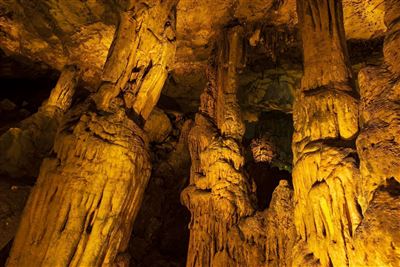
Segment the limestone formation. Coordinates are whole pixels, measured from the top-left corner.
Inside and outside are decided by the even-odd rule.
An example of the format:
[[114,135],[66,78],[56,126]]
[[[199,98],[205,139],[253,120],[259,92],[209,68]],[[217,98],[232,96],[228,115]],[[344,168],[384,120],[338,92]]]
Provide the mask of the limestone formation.
[[44,160],[37,182],[28,200],[8,261],[6,266],[102,266],[119,265],[126,266],[129,259],[124,253],[127,247],[133,223],[139,209],[150,174],[150,162],[146,135],[138,124],[149,115],[158,99],[170,65],[174,57],[175,41],[174,35],[175,19],[174,11],[177,1],[173,0],[163,1],[126,1],[121,7],[120,22],[104,68],[101,85],[97,93],[91,98],[73,108],[66,116],[56,137],[52,155]]
[[304,54],[304,74],[302,80],[301,89],[297,92],[293,110],[294,129],[293,140],[293,178],[295,205],[295,223],[299,239],[295,244],[293,266],[347,266],[349,262],[349,252],[352,248],[352,237],[361,219],[357,201],[357,186],[360,181],[355,148],[355,139],[358,132],[358,104],[357,95],[353,86],[352,74],[349,63],[344,33],[342,6],[342,1],[330,0],[313,1],[309,0],[297,0],[297,7]]
[[172,130],[172,125],[169,118],[168,117],[162,110],[158,108],[154,108],[144,126],[144,129],[148,136],[150,142],[154,142],[161,143],[166,139]]
[[400,166],[398,158],[400,154],[400,103],[400,5],[400,1],[392,0],[385,0],[385,7],[386,11],[385,20],[388,29],[384,44],[384,65],[364,68],[359,73],[360,92],[361,96],[360,115],[361,132],[357,140],[357,149],[360,159],[360,168],[362,180],[361,185],[361,193],[359,197],[363,213],[363,221],[355,232],[356,252],[354,259],[354,265],[377,266],[395,266],[400,264],[400,237],[398,229],[400,217]]
[[187,266],[228,266],[235,263],[240,264],[244,259],[235,257],[241,254],[242,250],[236,250],[234,255],[230,254],[229,248],[228,231],[243,218],[254,213],[252,198],[253,190],[251,181],[243,171],[244,160],[240,142],[244,133],[244,125],[241,119],[236,96],[237,86],[237,73],[242,68],[243,60],[243,28],[239,25],[226,30],[217,46],[215,59],[211,61],[208,71],[209,83],[201,97],[201,104],[200,109],[196,116],[194,125],[189,135],[189,149],[192,160],[190,184],[182,193],[182,201],[188,208],[192,215],[190,226],[190,237],[188,253]]
[[8,175],[12,177],[37,177],[42,160],[50,153],[53,145],[55,136],[59,125],[64,114],[70,107],[79,77],[79,72],[76,67],[71,65],[64,68],[55,87],[51,92],[49,99],[39,108],[38,112],[29,117],[21,122],[18,127],[14,127],[10,129],[0,137],[0,172]]
[[286,180],[281,180],[280,184],[275,188],[269,208],[242,219],[239,223],[233,226],[228,233],[229,255],[235,260],[227,261],[217,266],[264,266],[279,267],[292,266],[292,251],[295,240],[296,233],[294,222],[293,190]]
[[[0,265],[21,267],[40,266],[110,266],[267,267],[314,266],[323,267],[400,266],[400,90],[400,0],[115,0],[109,1],[51,0],[0,0]],[[58,73],[62,73],[54,89]]]

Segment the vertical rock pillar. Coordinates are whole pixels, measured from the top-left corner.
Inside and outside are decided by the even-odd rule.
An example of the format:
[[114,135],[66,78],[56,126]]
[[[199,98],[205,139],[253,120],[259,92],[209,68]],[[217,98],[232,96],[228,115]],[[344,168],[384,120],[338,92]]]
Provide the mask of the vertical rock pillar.
[[8,175],[12,177],[37,177],[42,160],[50,153],[58,127],[65,112],[70,108],[72,100],[79,78],[79,71],[75,66],[69,65],[64,67],[55,88],[52,89],[49,99],[43,103],[37,112],[20,123],[19,127],[11,128],[0,137],[0,172]]
[[400,266],[400,234],[398,230],[400,218],[400,163],[399,159],[400,151],[400,0],[385,0],[385,22],[388,29],[386,35],[384,43],[384,62],[383,66],[366,67],[359,72],[359,79],[361,99],[360,108],[360,120],[361,130],[357,142],[357,148],[360,159],[360,169],[362,178],[360,202],[362,206],[364,220],[355,233],[356,253],[353,264],[360,266]]
[[190,237],[187,262],[187,266],[230,266],[238,258],[235,254],[239,255],[242,251],[228,253],[229,247],[235,244],[228,244],[228,232],[231,227],[238,223],[240,219],[254,213],[251,197],[253,193],[251,183],[243,171],[244,158],[242,154],[241,141],[245,128],[241,119],[240,110],[236,97],[238,86],[238,73],[243,63],[243,27],[235,26],[224,30],[222,39],[217,43],[216,56],[211,60],[207,75],[210,82],[201,96],[200,108],[195,118],[195,123],[189,135],[189,148],[192,160],[190,184],[182,193],[181,199],[191,212]]
[[297,6],[304,56],[304,73],[300,89],[296,94],[296,98],[293,109],[294,129],[292,149],[294,156],[293,178],[295,205],[295,223],[299,238],[295,248],[293,266],[310,266],[314,264],[322,266],[345,266],[349,264],[348,251],[351,247],[353,234],[361,219],[356,200],[359,177],[357,158],[355,147],[355,139],[358,132],[358,104],[357,95],[354,89],[351,69],[348,59],[344,31],[342,9],[342,0],[297,0]]
[[14,244],[6,266],[98,266],[127,265],[127,257],[124,253],[127,247],[133,223],[141,203],[150,174],[151,169],[146,136],[138,123],[146,119],[157,101],[175,53],[175,7],[178,0],[145,0],[141,1],[124,1],[119,24],[104,68],[101,86],[96,94],[86,102],[73,108],[67,115],[56,137],[52,156],[45,159],[41,167],[38,180],[28,200]]

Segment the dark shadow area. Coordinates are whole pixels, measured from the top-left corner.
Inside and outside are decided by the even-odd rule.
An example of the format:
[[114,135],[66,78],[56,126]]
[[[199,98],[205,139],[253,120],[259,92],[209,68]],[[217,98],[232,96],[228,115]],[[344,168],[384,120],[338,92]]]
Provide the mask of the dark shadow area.
[[0,134],[20,121],[37,111],[38,107],[49,97],[50,92],[55,85],[59,76],[59,72],[50,68],[46,65],[33,62],[25,58],[7,56],[0,50],[0,81],[1,85],[0,94]]
[[277,111],[271,111],[260,114],[258,122],[246,124],[246,133],[244,143],[246,150],[246,171],[256,184],[257,205],[259,210],[263,210],[268,207],[275,189],[279,184],[279,180],[287,180],[291,185],[292,181],[291,173],[292,163],[292,156],[291,143],[293,131],[293,124],[292,115]]
[[0,250],[0,266],[5,266],[6,262],[10,252],[12,246],[13,240],[11,240],[4,248]]
[[249,175],[253,178],[256,184],[257,188],[256,194],[257,198],[257,204],[258,210],[263,210],[269,207],[270,202],[272,198],[272,195],[275,189],[279,184],[280,180],[287,180],[291,185],[292,181],[291,173],[285,170],[281,170],[277,167],[273,167],[267,163],[257,163],[251,162],[247,167]]

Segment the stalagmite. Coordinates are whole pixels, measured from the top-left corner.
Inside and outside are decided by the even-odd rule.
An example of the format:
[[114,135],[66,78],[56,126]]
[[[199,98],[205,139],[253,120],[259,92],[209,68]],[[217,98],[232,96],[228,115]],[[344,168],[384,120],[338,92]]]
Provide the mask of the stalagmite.
[[361,99],[360,110],[360,118],[361,130],[357,142],[357,148],[360,159],[360,169],[362,178],[360,202],[363,210],[363,221],[355,233],[356,251],[354,263],[360,266],[400,266],[400,234],[398,229],[400,220],[400,164],[399,160],[400,150],[400,11],[400,0],[385,0],[385,22],[388,28],[384,44],[384,65],[364,68],[359,72],[359,79]]
[[13,177],[25,177],[23,176],[37,177],[42,159],[49,155],[53,144],[57,129],[64,114],[70,107],[79,77],[79,72],[75,66],[67,65],[63,70],[55,87],[51,92],[49,99],[43,103],[37,112],[20,123],[19,127],[10,129],[0,137],[0,173]]
[[252,201],[253,189],[250,181],[243,171],[244,158],[242,154],[241,139],[245,131],[236,97],[237,86],[237,74],[243,63],[243,27],[235,26],[225,30],[222,40],[218,43],[216,58],[212,60],[208,69],[209,83],[201,97],[201,104],[200,109],[195,118],[195,123],[189,135],[189,148],[192,160],[190,184],[181,194],[182,202],[190,209],[192,216],[190,227],[190,237],[187,266],[229,266],[240,260],[238,256],[242,251],[229,251],[228,236],[229,229],[240,221],[240,219],[253,214],[254,210]]
[[357,203],[357,186],[360,180],[355,145],[355,139],[358,132],[358,105],[357,94],[354,89],[351,69],[348,59],[343,24],[342,1],[332,0],[297,0],[297,9],[303,45],[304,65],[304,73],[301,84],[301,88],[296,94],[296,98],[293,109],[294,126],[293,145],[293,178],[295,205],[295,222],[299,239],[294,250],[293,266],[309,266],[313,265],[328,266],[349,266],[349,252],[352,248],[352,236],[361,219],[361,215]]
[[103,266],[120,265],[127,266],[129,258],[124,252],[127,247],[133,223],[141,203],[150,174],[150,161],[147,149],[147,139],[139,123],[146,119],[157,101],[175,53],[175,12],[176,0],[147,0],[142,1],[127,1],[122,8],[119,24],[103,72],[102,82],[97,94],[85,102],[73,108],[66,116],[56,137],[52,155],[43,162],[38,180],[28,200],[10,256],[6,266]]

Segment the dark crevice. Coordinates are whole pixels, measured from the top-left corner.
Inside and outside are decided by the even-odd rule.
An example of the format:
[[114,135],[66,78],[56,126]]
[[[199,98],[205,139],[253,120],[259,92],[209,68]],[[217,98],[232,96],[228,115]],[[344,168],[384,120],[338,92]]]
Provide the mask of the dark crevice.
[[87,226],[85,230],[86,234],[90,235],[89,234],[91,233],[93,226],[93,222],[94,224],[93,219],[94,221],[95,210],[91,212],[90,213]]
[[65,230],[69,219],[69,215],[71,210],[71,204],[68,204],[68,209],[63,222],[61,225],[59,232],[61,233]]
[[276,167],[272,167],[269,163],[251,163],[246,166],[247,171],[250,177],[255,181],[257,188],[256,194],[257,196],[257,202],[258,210],[263,210],[268,207],[271,201],[273,193],[275,189],[279,184],[280,180],[287,180],[290,184],[292,178],[290,173],[284,170],[280,170]]

